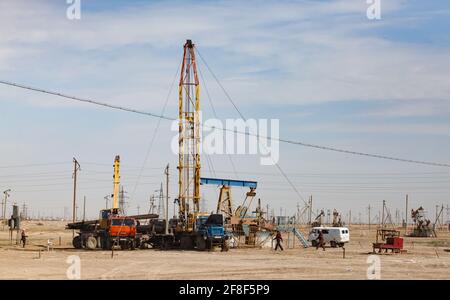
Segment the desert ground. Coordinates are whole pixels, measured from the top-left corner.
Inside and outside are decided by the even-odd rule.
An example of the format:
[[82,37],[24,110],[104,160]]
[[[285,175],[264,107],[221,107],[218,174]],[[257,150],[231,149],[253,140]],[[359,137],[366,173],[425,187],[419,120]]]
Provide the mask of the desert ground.
[[[213,252],[185,251],[138,250],[110,251],[92,251],[71,249],[72,231],[64,229],[65,221],[27,221],[23,223],[28,235],[29,243],[24,249],[15,242],[15,232],[11,241],[7,227],[2,231],[0,226],[0,279],[68,279],[68,270],[73,262],[69,259],[74,255],[80,258],[80,279],[367,279],[368,260],[375,237],[375,225],[370,230],[364,225],[350,227],[351,241],[345,247],[345,259],[341,248],[326,248],[326,251],[311,248],[304,249],[297,242],[294,247],[281,252],[275,252],[269,248],[251,249],[231,249],[228,253],[217,250]],[[407,253],[377,255],[381,263],[381,279],[450,279],[450,252],[445,251],[450,248],[450,233],[445,230],[437,232],[438,238],[413,238],[405,237],[405,247]],[[47,246],[49,239],[53,244],[53,250],[48,251]],[[285,233],[284,238],[285,247],[288,238]]]

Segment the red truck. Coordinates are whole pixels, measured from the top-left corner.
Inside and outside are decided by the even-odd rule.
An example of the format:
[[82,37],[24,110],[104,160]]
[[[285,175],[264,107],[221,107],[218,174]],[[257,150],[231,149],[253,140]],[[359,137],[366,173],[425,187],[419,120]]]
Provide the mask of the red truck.
[[66,226],[66,229],[72,229],[79,230],[78,235],[73,238],[73,246],[78,249],[86,248],[87,249],[92,249],[101,248],[105,250],[109,250],[114,246],[120,246],[121,249],[134,249],[138,241],[137,239],[136,218],[124,216],[119,216],[112,214],[110,210],[102,210],[100,219],[93,221],[86,221],[71,223]]

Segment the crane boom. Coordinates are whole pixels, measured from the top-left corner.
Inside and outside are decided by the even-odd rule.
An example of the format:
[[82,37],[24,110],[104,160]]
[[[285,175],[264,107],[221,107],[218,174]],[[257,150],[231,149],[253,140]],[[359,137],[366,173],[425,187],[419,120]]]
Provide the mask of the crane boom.
[[118,202],[119,194],[120,174],[120,157],[118,154],[115,158],[114,165],[114,173],[113,177],[114,181],[113,198],[112,214],[118,214],[119,206],[119,200]]

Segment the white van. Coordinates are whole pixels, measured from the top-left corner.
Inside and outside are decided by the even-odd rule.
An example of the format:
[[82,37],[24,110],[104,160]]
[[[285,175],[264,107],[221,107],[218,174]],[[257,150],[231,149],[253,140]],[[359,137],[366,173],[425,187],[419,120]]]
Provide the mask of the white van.
[[320,231],[322,232],[325,244],[330,242],[331,247],[343,247],[345,243],[348,243],[350,237],[349,233],[349,229],[345,227],[313,227],[310,232],[308,242],[309,240],[314,248],[318,243],[317,239]]

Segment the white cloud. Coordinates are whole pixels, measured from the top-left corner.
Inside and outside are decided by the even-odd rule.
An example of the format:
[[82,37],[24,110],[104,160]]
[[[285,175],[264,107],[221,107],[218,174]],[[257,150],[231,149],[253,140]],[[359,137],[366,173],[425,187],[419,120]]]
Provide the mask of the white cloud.
[[[3,4],[0,30],[3,38],[0,44],[4,53],[10,53],[7,61],[0,52],[0,67],[22,66],[19,61],[26,61],[30,66],[55,65],[49,69],[34,70],[28,79],[22,70],[17,70],[23,80],[32,83],[37,76],[64,83],[69,81],[81,90],[88,80],[92,82],[102,81],[109,86],[110,92],[100,92],[107,97],[128,94],[130,98],[143,97],[162,99],[173,70],[181,55],[181,46],[186,37],[192,37],[233,96],[239,103],[286,103],[297,104],[315,102],[349,100],[382,100],[447,99],[450,92],[450,55],[446,49],[434,49],[419,45],[411,46],[364,34],[366,28],[382,25],[364,19],[366,4],[362,1],[307,2],[277,2],[251,3],[223,2],[203,4],[162,4],[143,6],[138,9],[128,9],[84,13],[80,22],[66,20],[64,6],[43,2],[10,1]],[[382,8],[388,12],[404,8],[403,1],[390,1]],[[267,71],[260,74],[248,73],[249,68]],[[217,87],[212,86],[212,93],[221,98]],[[129,105],[142,105],[140,100],[129,101]],[[133,47],[140,46],[145,50],[135,51]],[[391,24],[396,21],[387,19],[386,24]],[[143,92],[134,94],[136,88]]]

